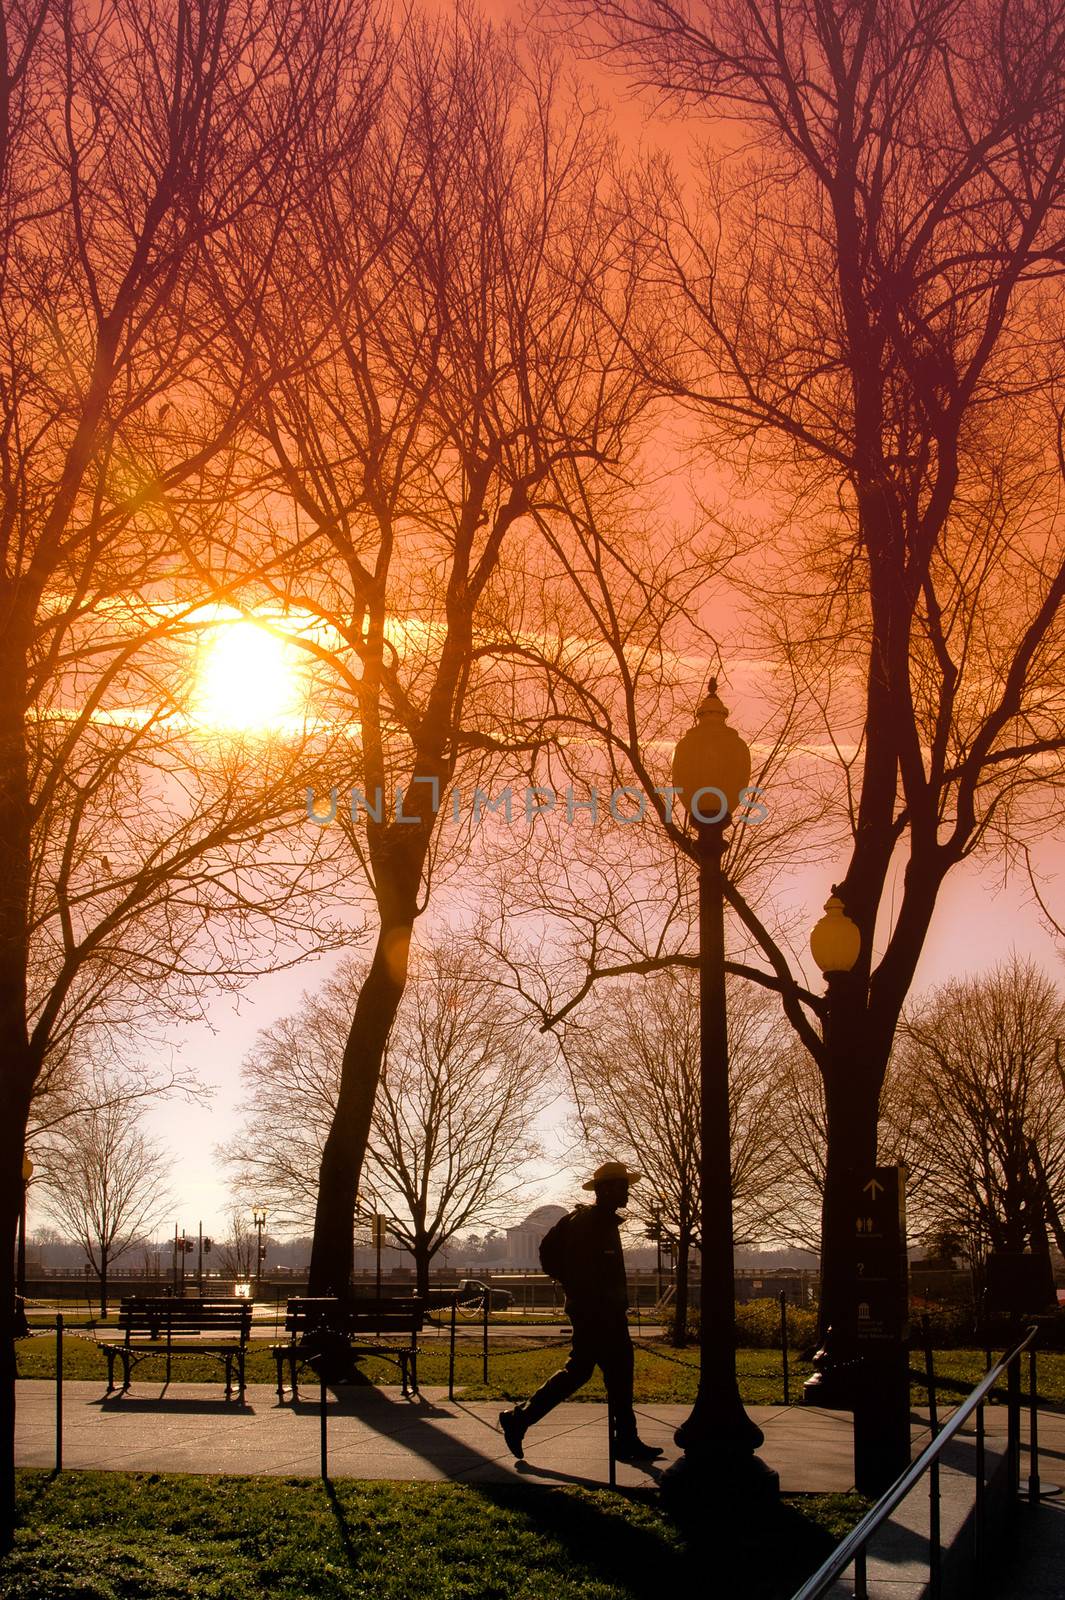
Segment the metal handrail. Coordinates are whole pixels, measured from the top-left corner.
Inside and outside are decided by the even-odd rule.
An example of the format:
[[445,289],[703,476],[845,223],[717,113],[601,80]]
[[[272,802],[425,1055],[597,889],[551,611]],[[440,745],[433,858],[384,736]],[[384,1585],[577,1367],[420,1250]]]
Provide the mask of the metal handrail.
[[1033,1343],[1039,1330],[1034,1324],[1028,1330],[1024,1338],[991,1369],[955,1411],[943,1428],[840,1543],[822,1565],[794,1594],[791,1600],[820,1600],[830,1584],[840,1577],[856,1558],[861,1559],[868,1542],[939,1457],[971,1416],[982,1406],[988,1394],[1006,1371]]

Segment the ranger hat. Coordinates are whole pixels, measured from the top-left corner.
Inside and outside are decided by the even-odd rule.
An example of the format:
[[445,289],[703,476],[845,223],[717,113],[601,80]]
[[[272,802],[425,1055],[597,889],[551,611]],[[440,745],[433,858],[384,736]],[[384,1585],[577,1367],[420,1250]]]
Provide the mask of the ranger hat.
[[586,1181],[581,1187],[585,1190],[594,1190],[599,1184],[611,1181],[624,1181],[631,1185],[641,1178],[642,1174],[628,1170],[624,1162],[608,1161],[598,1167],[590,1180]]

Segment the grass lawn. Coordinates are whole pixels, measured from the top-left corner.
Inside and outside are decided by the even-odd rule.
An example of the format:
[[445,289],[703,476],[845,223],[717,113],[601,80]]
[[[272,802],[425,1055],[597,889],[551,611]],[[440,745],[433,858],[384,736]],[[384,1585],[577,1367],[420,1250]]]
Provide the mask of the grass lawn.
[[[545,1347],[531,1347],[528,1341],[493,1340],[490,1349],[489,1384],[483,1383],[481,1350],[460,1346],[456,1358],[456,1384],[469,1399],[512,1399],[530,1394],[565,1358],[568,1340]],[[663,1345],[642,1346],[637,1342],[635,1390],[638,1401],[691,1403],[696,1393],[698,1358],[697,1348],[679,1350]],[[779,1403],[784,1399],[780,1354],[771,1350],[741,1350],[737,1353],[743,1395],[750,1403]],[[73,1379],[106,1380],[106,1361],[92,1337],[73,1333],[64,1337],[64,1376]],[[49,1379],[55,1375],[55,1334],[34,1336],[17,1342],[18,1371],[21,1378]],[[425,1346],[419,1358],[419,1381],[426,1386],[447,1384],[448,1354],[446,1339]],[[223,1368],[209,1357],[175,1357],[172,1374],[175,1381],[218,1381]],[[249,1382],[275,1382],[276,1368],[268,1350],[254,1341],[246,1358],[246,1377]],[[397,1366],[378,1357],[360,1361],[360,1372],[369,1382],[398,1382]],[[166,1368],[163,1357],[147,1358],[135,1367],[134,1382],[162,1380]],[[797,1397],[803,1377],[810,1372],[809,1365],[795,1359],[790,1362],[793,1398]],[[580,1392],[580,1397],[593,1400],[606,1398],[599,1372]]]
[[742,1593],[746,1600],[784,1600],[859,1517],[867,1504],[855,1496],[794,1497],[744,1529],[730,1519],[727,1529],[703,1512],[697,1529],[683,1530],[668,1518],[653,1493],[516,1486],[486,1489],[434,1484],[321,1483],[315,1480],[70,1472],[57,1479],[42,1471],[20,1474],[21,1525],[13,1554],[0,1563],[0,1592],[9,1600],[237,1600],[261,1596],[331,1600],[421,1600],[650,1600],[672,1593]]
[[[489,1382],[483,1383],[480,1350],[461,1345],[456,1360],[456,1384],[468,1399],[515,1399],[527,1396],[563,1362],[567,1341],[531,1348],[529,1342],[497,1340],[490,1345]],[[694,1346],[681,1350],[659,1343],[636,1340],[635,1396],[642,1403],[691,1403],[696,1393],[698,1353]],[[784,1402],[780,1352],[770,1349],[741,1349],[736,1353],[741,1395],[750,1404],[778,1404]],[[935,1354],[944,1403],[959,1397],[974,1386],[985,1370],[983,1351],[947,1350]],[[106,1380],[106,1361],[91,1337],[72,1333],[64,1339],[64,1375],[73,1379]],[[38,1335],[17,1342],[18,1374],[25,1379],[55,1377],[55,1335]],[[1038,1384],[1042,1401],[1065,1406],[1065,1353],[1055,1352],[1038,1356]],[[446,1385],[448,1369],[447,1341],[429,1342],[419,1357],[419,1380],[426,1385]],[[219,1381],[223,1369],[212,1358],[185,1357],[174,1360],[174,1381]],[[267,1349],[255,1341],[249,1350],[245,1371],[249,1382],[275,1382],[275,1365]],[[369,1383],[398,1382],[397,1366],[376,1357],[360,1362],[360,1371]],[[792,1402],[797,1400],[811,1365],[792,1355],[789,1366]],[[150,1358],[135,1367],[135,1381],[163,1380],[164,1359]],[[913,1403],[926,1404],[926,1390],[920,1375],[924,1363],[916,1355],[911,1358]],[[593,1400],[606,1398],[599,1372],[575,1398]],[[1027,1387],[1027,1363],[1021,1381]]]

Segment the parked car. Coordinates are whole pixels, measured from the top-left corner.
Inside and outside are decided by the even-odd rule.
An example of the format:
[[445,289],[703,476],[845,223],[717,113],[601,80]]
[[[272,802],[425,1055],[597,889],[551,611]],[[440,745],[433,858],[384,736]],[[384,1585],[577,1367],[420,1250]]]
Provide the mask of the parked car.
[[514,1294],[504,1289],[490,1288],[479,1280],[466,1278],[459,1281],[458,1288],[458,1304],[464,1307],[483,1305],[486,1292],[489,1296],[489,1310],[507,1310],[514,1302]]

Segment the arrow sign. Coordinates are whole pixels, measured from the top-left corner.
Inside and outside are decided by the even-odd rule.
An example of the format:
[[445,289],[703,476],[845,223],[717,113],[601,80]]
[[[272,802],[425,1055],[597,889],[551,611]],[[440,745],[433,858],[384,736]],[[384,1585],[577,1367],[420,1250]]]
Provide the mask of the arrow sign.
[[863,1186],[863,1192],[869,1193],[874,1201],[878,1192],[884,1192],[884,1187],[875,1177]]

